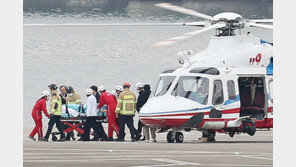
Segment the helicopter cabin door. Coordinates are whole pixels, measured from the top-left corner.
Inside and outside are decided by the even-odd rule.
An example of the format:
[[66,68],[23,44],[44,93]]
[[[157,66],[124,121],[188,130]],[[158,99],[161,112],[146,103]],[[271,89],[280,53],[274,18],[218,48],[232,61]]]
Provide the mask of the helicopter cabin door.
[[240,109],[240,104],[238,92],[238,86],[237,79],[238,77],[234,75],[226,75],[228,76],[224,76],[219,79],[217,78],[213,80],[212,100],[213,108],[210,112],[209,118],[223,118],[221,119],[237,118],[239,117]]
[[262,120],[266,117],[267,111],[267,95],[266,82],[265,77],[255,77],[249,76],[251,77],[239,77],[238,80],[239,85],[240,101],[241,101],[240,116],[245,116],[249,115],[251,118],[255,118],[257,120]]

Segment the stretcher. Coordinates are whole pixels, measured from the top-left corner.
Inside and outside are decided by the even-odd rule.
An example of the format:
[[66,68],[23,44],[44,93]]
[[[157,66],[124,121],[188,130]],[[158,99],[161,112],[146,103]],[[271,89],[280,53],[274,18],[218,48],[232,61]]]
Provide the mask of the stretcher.
[[[77,131],[79,135],[84,134],[83,126],[86,121],[86,106],[84,105],[73,104],[69,105],[63,105],[62,108],[61,122],[63,125],[63,132],[68,133],[70,133],[74,131]],[[97,115],[97,122],[106,123],[108,122],[108,120],[105,113],[98,110]],[[60,135],[60,133],[58,132],[52,132],[52,141],[56,141],[57,139],[56,135]],[[102,108],[102,110],[106,110],[107,108],[106,106]]]

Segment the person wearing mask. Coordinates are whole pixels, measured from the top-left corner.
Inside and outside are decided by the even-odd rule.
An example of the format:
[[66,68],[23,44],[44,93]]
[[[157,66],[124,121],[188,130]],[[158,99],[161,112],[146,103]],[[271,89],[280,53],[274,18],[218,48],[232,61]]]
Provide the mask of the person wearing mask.
[[107,110],[108,126],[108,137],[109,141],[113,141],[113,134],[114,130],[116,133],[118,137],[119,135],[119,128],[117,124],[116,123],[116,116],[115,111],[117,103],[116,100],[115,96],[113,94],[106,92],[106,90],[104,86],[100,86],[99,89],[101,95],[98,108],[100,109],[105,105],[107,105]]
[[[93,85],[89,88],[93,90],[93,95],[96,97],[97,103],[98,106],[100,98],[100,93],[98,91],[98,87],[94,85]],[[93,141],[98,141],[99,139],[98,135],[96,134],[94,134],[94,137],[90,140]]]
[[55,123],[58,129],[60,134],[60,139],[57,141],[65,141],[65,135],[64,135],[61,121],[60,121],[62,113],[62,101],[60,96],[58,95],[57,90],[58,87],[54,84],[52,84],[48,86],[50,88],[51,92],[50,108],[50,112],[51,116],[48,125],[48,127],[46,135],[42,138],[41,137],[40,141],[46,141],[47,143],[50,134]]
[[87,89],[86,90],[86,94],[87,98],[86,105],[86,121],[84,126],[84,130],[83,141],[90,141],[90,133],[91,127],[97,135],[102,133],[99,128],[98,123],[96,120],[97,114],[97,101],[94,95],[93,94],[93,90],[89,88]]
[[118,139],[115,140],[118,141],[124,141],[125,133],[125,125],[126,123],[129,129],[130,129],[131,139],[132,142],[139,140],[141,136],[136,130],[134,127],[133,122],[133,118],[135,114],[136,108],[136,103],[137,103],[136,99],[136,95],[132,92],[129,89],[131,85],[128,83],[124,83],[123,86],[124,91],[120,93],[117,103],[116,112],[116,117],[119,117],[120,131],[119,129],[120,133]]
[[[146,142],[149,142],[150,137],[149,132],[149,128],[150,130],[151,136],[153,140],[151,141],[156,142],[157,142],[156,137],[156,128],[154,127],[150,127],[143,125],[143,130],[144,138]],[[142,94],[142,99],[140,100],[143,100],[143,104],[142,106],[147,102],[151,93],[151,92],[150,88],[151,89],[149,84],[145,84],[143,88],[144,88],[145,91]],[[140,110],[139,111],[140,113]]]
[[[138,96],[136,109],[138,112],[139,114],[140,110],[145,103],[146,101],[144,100],[143,93],[144,91],[144,87],[143,83],[139,82],[136,84],[136,88],[139,94]],[[139,119],[138,124],[138,128],[137,130],[139,134],[141,134],[143,125],[143,124]],[[145,140],[145,136],[140,140],[143,141]]]
[[38,100],[37,101],[34,106],[32,112],[32,116],[34,120],[36,125],[32,132],[31,133],[28,137],[28,138],[34,140],[32,141],[36,141],[36,139],[34,137],[37,132],[38,134],[38,140],[39,140],[43,137],[42,128],[42,115],[41,110],[49,119],[50,117],[50,116],[47,111],[46,106],[46,102],[48,99],[50,94],[49,91],[43,91],[42,93],[42,97]]
[[79,94],[75,92],[72,86],[69,86],[67,90],[67,97],[65,97],[65,99],[67,102],[67,104],[77,104],[81,105],[81,98]]
[[90,87],[93,91],[93,94],[96,98],[98,104],[100,99],[100,94],[98,92],[98,87],[94,85]]
[[115,87],[115,91],[116,93],[115,96],[117,100],[119,98],[119,94],[123,91],[123,87],[119,85]]

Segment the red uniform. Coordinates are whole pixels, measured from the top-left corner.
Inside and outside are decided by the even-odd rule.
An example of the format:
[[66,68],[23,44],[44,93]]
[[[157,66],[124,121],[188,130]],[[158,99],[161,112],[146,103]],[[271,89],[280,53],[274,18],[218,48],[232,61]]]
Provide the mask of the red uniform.
[[35,104],[32,112],[32,116],[34,120],[36,125],[32,132],[31,132],[30,136],[33,137],[34,137],[37,132],[38,134],[38,139],[42,138],[43,137],[42,128],[42,115],[41,111],[43,111],[45,115],[49,118],[50,118],[50,116],[47,111],[46,108],[46,100],[47,99],[43,98],[36,102],[36,104]]
[[116,117],[115,111],[117,103],[116,97],[110,93],[105,92],[104,91],[100,97],[98,109],[99,107],[99,109],[103,107],[104,104],[107,105],[107,109],[108,125],[108,138],[113,138],[113,131],[114,131],[119,135],[118,119]]

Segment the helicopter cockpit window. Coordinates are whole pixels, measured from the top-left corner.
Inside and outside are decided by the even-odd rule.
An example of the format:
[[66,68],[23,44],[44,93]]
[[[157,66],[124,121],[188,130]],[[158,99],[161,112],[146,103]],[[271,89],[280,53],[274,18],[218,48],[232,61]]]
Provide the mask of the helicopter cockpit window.
[[175,96],[179,96],[190,99],[197,102],[201,104],[207,104],[208,98],[209,85],[209,81],[208,78],[203,77],[191,76],[183,76],[181,77],[180,77],[172,92],[171,91],[171,95]]
[[166,93],[169,89],[172,84],[172,83],[176,77],[174,76],[164,76],[160,77],[157,83],[154,91],[153,96],[161,96],[165,94],[166,94]]
[[223,95],[222,81],[220,80],[215,80],[214,83],[213,97],[212,101],[213,105],[222,104],[224,100]]

